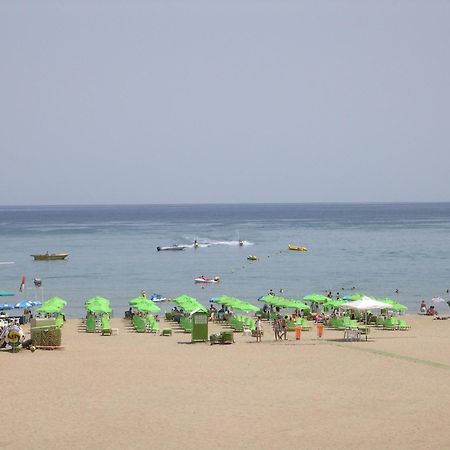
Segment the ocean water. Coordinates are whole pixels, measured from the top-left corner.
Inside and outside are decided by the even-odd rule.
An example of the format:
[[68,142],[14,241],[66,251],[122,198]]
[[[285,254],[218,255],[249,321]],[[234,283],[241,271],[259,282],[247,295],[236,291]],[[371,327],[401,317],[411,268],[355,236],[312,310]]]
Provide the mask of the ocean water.
[[[210,298],[224,294],[235,296],[258,305],[255,299],[273,289],[276,293],[282,288],[287,298],[300,298],[310,293],[328,290],[343,295],[360,292],[379,297],[389,296],[409,306],[411,312],[416,312],[421,299],[429,300],[436,295],[449,299],[446,289],[450,287],[450,203],[410,204],[281,204],[66,206],[0,207],[0,290],[16,292],[15,297],[2,299],[16,302],[22,299],[46,299],[56,295],[68,300],[67,313],[68,317],[82,317],[84,300],[97,295],[110,299],[116,316],[121,316],[128,307],[128,302],[143,290],[169,297],[188,294],[206,305]],[[68,260],[63,261],[34,261],[30,254],[47,252],[69,252]],[[212,285],[194,284],[197,275],[220,276],[222,282]],[[157,252],[156,247],[175,244],[191,245],[182,252]],[[287,249],[288,243],[308,247],[308,252],[294,252]],[[17,293],[22,275],[28,279],[23,294]],[[36,289],[31,281],[35,278],[42,278],[42,289]],[[257,255],[258,261],[251,262],[246,259],[249,254]],[[195,238],[201,246],[195,250],[192,246]],[[170,309],[173,305],[165,302],[161,309]],[[240,238],[246,243],[241,247],[237,244]],[[437,308],[445,310],[449,307],[445,304]]]

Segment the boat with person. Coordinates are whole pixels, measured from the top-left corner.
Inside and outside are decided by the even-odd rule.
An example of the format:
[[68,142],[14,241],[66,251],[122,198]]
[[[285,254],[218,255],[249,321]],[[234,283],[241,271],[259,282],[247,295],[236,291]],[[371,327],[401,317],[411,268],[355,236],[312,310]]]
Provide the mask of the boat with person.
[[43,260],[47,261],[52,260],[64,260],[70,254],[66,253],[51,253],[47,252],[44,254],[32,254],[31,256],[36,260],[42,261]]
[[199,276],[194,279],[195,283],[216,283],[220,282],[220,277],[216,276],[212,278],[210,278],[206,277],[202,275],[200,276]]
[[186,247],[186,246],[175,244],[171,246],[159,246],[157,247],[157,251],[180,251],[185,249]]
[[288,249],[294,251],[307,251],[307,248],[302,246],[288,245]]

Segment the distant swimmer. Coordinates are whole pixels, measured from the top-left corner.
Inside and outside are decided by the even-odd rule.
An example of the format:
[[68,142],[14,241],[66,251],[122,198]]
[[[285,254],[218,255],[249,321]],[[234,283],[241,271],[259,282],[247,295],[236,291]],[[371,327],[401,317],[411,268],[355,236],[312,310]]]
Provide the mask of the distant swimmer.
[[194,248],[198,248],[199,245],[197,240],[194,240],[194,245],[193,243],[194,247]]
[[245,243],[241,240],[239,240],[239,246],[243,246],[244,244]]
[[401,293],[400,292],[399,289],[396,289],[394,292],[397,294]]

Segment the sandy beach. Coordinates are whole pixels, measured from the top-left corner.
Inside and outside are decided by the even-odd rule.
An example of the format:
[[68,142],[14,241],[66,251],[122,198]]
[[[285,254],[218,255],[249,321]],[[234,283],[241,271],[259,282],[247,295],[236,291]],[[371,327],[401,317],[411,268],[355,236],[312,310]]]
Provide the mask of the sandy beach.
[[[438,321],[426,316],[406,315],[407,321],[413,327],[408,331],[372,330],[368,342],[344,342],[343,332],[325,329],[323,339],[318,339],[315,330],[303,332],[300,341],[296,341],[294,332],[289,333],[287,341],[275,342],[271,328],[265,321],[263,342],[259,344],[250,336],[235,333],[236,344],[230,345],[190,344],[190,335],[180,331],[172,324],[175,333],[168,337],[151,334],[138,334],[129,327],[129,321],[117,318],[111,322],[120,332],[112,337],[86,333],[79,319],[69,319],[63,327],[63,350],[12,353],[2,350],[0,356],[3,385],[2,399],[12,416],[3,422],[0,448],[75,449],[108,448],[112,449],[247,448],[252,449],[293,448],[320,449],[405,449],[450,448],[450,432],[446,424],[450,392],[450,321]],[[225,328],[220,325],[210,325],[209,334]]]

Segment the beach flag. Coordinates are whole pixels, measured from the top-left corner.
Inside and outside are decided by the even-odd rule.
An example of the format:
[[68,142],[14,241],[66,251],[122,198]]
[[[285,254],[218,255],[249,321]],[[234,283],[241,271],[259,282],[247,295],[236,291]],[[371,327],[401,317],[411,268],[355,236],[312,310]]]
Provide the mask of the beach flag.
[[25,283],[26,279],[25,276],[22,276],[21,283],[19,288],[19,292],[23,292],[25,287]]

